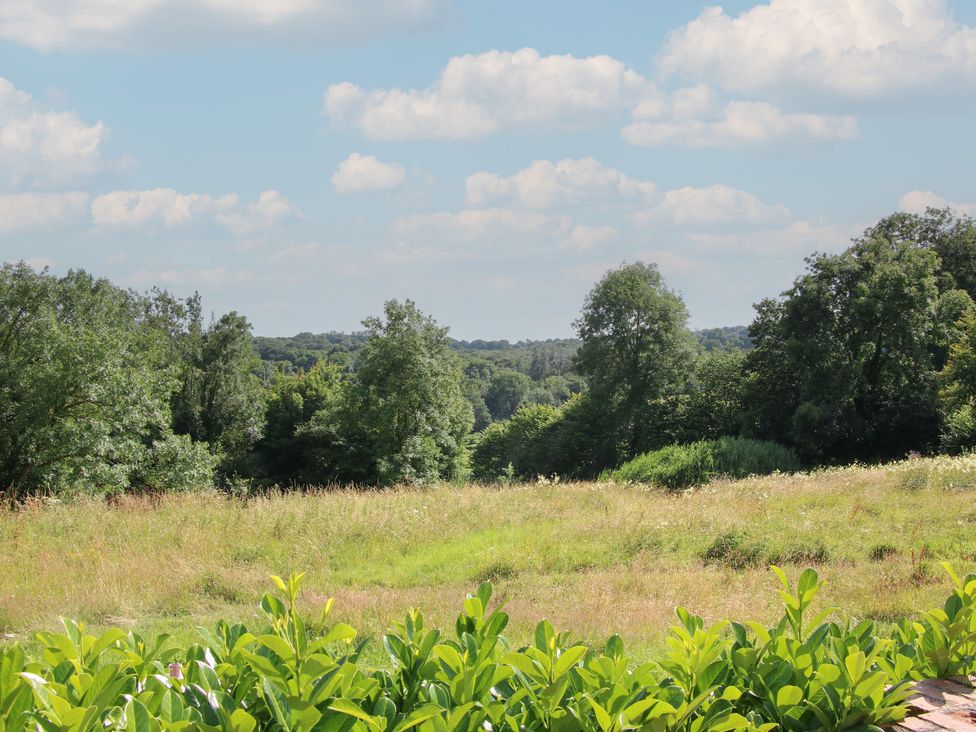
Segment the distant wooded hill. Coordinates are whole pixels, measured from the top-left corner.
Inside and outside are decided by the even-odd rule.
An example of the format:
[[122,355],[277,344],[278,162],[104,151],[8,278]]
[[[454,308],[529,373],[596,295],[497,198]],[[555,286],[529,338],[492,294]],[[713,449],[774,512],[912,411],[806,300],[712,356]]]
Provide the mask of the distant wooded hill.
[[[506,340],[451,340],[451,345],[465,360],[478,359],[489,361],[500,368],[514,370],[536,379],[570,371],[571,360],[580,344],[579,339],[559,339],[510,341]],[[279,364],[287,370],[308,370],[321,360],[337,364],[345,368],[352,368],[356,354],[366,340],[363,333],[324,332],[318,334],[303,332],[291,337],[270,337],[256,336],[253,340],[254,350],[263,361]],[[692,331],[701,349],[707,352],[749,350],[752,346],[747,326],[729,326]]]

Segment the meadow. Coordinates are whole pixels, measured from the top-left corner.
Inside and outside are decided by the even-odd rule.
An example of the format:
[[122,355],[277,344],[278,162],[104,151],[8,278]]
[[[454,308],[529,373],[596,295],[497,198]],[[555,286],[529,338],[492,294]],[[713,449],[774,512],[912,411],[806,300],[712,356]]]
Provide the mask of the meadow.
[[732,617],[771,622],[782,610],[770,564],[780,565],[793,577],[805,566],[816,566],[825,583],[817,605],[836,608],[837,619],[874,619],[882,625],[940,604],[951,587],[938,562],[949,561],[961,575],[976,568],[976,462],[971,458],[916,459],[890,467],[849,467],[713,483],[678,494],[636,484],[539,481],[531,484],[295,492],[240,499],[216,492],[35,501],[0,514],[0,634],[30,644],[34,632],[59,628],[62,616],[84,621],[92,628],[115,626],[145,634],[172,633],[176,644],[196,640],[194,626],[211,626],[217,617],[253,623],[270,575],[307,571],[300,603],[311,612],[335,596],[334,617],[376,638],[366,657],[383,658],[378,637],[410,607],[420,606],[432,626],[451,627],[465,594],[490,579],[512,619],[506,634],[516,643],[527,640],[541,617],[591,645],[619,632],[636,658],[649,658],[659,651],[679,604],[711,621]]

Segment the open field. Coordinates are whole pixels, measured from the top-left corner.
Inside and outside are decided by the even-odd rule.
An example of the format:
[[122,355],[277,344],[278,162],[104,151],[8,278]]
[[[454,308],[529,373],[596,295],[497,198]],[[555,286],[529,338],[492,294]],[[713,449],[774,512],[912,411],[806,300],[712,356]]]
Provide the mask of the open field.
[[465,593],[490,578],[513,618],[508,635],[521,641],[542,616],[589,642],[619,631],[638,657],[654,652],[673,619],[673,607],[681,604],[711,620],[724,618],[772,620],[779,603],[768,562],[780,563],[793,575],[796,567],[816,563],[828,583],[820,599],[845,617],[890,620],[942,602],[950,587],[937,562],[948,559],[961,573],[976,568],[976,492],[929,485],[909,490],[881,468],[847,468],[808,474],[714,483],[703,489],[678,496],[637,486],[583,483],[294,494],[235,501],[216,493],[123,499],[110,504],[95,500],[37,504],[0,515],[0,633],[22,637],[58,625],[58,615],[83,619],[93,626],[119,625],[147,633],[166,631],[188,641],[193,627],[219,618],[251,619],[270,575],[307,570],[305,602],[312,606],[335,595],[337,617],[368,634],[379,634],[410,606],[420,606],[437,625],[451,625]]

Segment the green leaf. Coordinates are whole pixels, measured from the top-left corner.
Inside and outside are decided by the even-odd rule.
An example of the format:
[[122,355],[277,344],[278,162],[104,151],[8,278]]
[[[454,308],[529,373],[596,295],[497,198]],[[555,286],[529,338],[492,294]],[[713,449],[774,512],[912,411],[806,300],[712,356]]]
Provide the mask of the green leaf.
[[585,646],[574,646],[562,652],[562,653],[556,661],[553,668],[553,678],[557,679],[578,663],[586,654],[588,650]]
[[799,704],[803,699],[803,692],[798,686],[788,685],[779,689],[776,696],[776,707],[782,710],[790,708]]

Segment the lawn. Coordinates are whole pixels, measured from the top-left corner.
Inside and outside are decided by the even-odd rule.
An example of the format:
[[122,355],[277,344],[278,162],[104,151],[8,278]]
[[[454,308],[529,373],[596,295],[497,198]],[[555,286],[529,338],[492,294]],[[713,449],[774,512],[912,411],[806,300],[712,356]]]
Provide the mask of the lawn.
[[658,649],[678,604],[713,621],[722,618],[772,620],[779,602],[768,563],[779,563],[790,573],[814,563],[828,582],[820,600],[844,618],[888,621],[940,603],[950,586],[938,564],[947,559],[961,572],[976,568],[976,491],[905,478],[881,468],[859,467],[730,482],[720,481],[687,493],[671,494],[642,486],[599,483],[548,483],[500,487],[470,486],[364,492],[342,491],[280,494],[244,500],[208,493],[103,500],[39,501],[21,509],[0,513],[0,634],[28,639],[34,631],[57,627],[59,615],[83,620],[93,627],[116,625],[145,633],[170,632],[183,642],[218,618],[250,620],[270,575],[307,571],[305,602],[311,608],[335,596],[337,618],[376,636],[410,607],[419,606],[436,625],[452,625],[464,594],[488,578],[512,615],[509,638],[527,639],[535,622],[544,617],[584,641],[599,642],[616,631],[640,658]]

